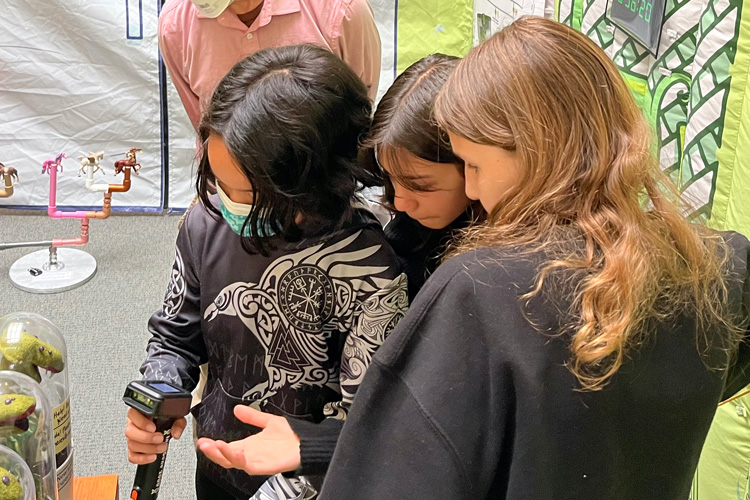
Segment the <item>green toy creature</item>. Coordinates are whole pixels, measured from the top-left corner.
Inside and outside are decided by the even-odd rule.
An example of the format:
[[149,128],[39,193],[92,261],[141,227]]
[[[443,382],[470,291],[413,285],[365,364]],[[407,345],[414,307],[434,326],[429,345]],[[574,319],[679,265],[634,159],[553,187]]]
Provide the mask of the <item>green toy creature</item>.
[[0,500],[23,500],[23,490],[19,481],[11,472],[4,468],[0,467]]
[[0,362],[0,370],[12,370],[29,376],[38,382],[42,382],[39,368],[45,369],[53,373],[58,373],[64,369],[64,364],[61,352],[55,348],[24,331],[20,333],[6,329],[0,337],[0,354],[2,358]]
[[29,430],[29,418],[34,412],[36,408],[36,401],[34,397],[20,394],[0,394],[0,437],[6,437],[22,433]]

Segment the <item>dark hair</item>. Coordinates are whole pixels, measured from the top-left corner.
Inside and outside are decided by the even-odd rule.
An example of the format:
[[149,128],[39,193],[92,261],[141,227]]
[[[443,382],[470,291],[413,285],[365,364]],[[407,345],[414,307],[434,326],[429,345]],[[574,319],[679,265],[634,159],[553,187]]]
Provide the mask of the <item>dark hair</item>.
[[[265,218],[275,233],[290,241],[299,240],[304,230],[324,231],[338,228],[351,218],[353,198],[362,186],[378,185],[380,178],[378,170],[369,171],[357,163],[358,142],[369,125],[372,107],[365,84],[342,60],[328,51],[313,45],[299,45],[261,50],[235,65],[218,85],[199,127],[203,149],[196,186],[199,196],[209,211],[218,217],[220,212],[209,200],[209,183],[214,180],[207,153],[208,135],[219,136],[254,188],[254,206],[242,228],[250,227],[252,236],[243,237],[242,246],[248,252],[266,254],[273,245],[257,236]],[[302,222],[298,224],[298,215],[302,215]]]
[[369,134],[361,146],[359,154],[360,164],[369,171],[381,170],[378,158],[387,157],[393,171],[384,178],[385,189],[384,200],[386,206],[392,209],[394,191],[391,179],[408,188],[417,191],[423,189],[408,178],[405,166],[401,165],[398,156],[398,150],[404,150],[419,158],[436,163],[454,163],[463,175],[463,162],[453,154],[447,133],[439,127],[433,116],[433,106],[439,92],[460,61],[457,57],[440,54],[433,54],[414,63],[398,76],[378,105]]

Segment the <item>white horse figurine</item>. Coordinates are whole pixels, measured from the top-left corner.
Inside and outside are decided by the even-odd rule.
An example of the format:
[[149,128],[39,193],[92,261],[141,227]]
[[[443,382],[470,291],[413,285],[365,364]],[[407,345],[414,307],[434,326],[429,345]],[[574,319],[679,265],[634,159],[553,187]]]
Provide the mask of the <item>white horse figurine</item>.
[[93,173],[96,173],[96,171],[102,171],[103,174],[104,172],[100,165],[100,161],[104,155],[103,151],[94,153],[90,152],[86,155],[78,156],[77,159],[81,164],[81,166],[78,171],[78,175],[79,177],[86,172],[86,167],[92,166],[94,170],[93,169]]

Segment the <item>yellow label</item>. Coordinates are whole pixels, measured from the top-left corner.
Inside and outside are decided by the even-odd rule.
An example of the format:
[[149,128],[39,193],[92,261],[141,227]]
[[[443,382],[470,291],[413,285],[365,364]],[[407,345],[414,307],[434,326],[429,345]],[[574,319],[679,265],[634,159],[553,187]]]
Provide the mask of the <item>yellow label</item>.
[[55,453],[58,454],[70,445],[71,440],[70,417],[70,401],[68,399],[55,408],[53,412],[53,421],[55,448]]

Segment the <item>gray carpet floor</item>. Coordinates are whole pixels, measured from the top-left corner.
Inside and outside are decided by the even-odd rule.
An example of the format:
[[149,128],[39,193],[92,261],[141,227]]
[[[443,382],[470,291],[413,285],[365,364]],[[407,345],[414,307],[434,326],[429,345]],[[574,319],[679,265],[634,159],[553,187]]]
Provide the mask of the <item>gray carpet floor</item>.
[[[151,313],[160,308],[169,277],[179,216],[112,216],[108,220],[91,220],[89,244],[79,248],[96,257],[98,273],[85,285],[67,292],[49,295],[30,294],[16,289],[9,279],[8,270],[17,259],[39,249],[25,248],[0,251],[0,316],[13,312],[32,312],[46,317],[60,328],[67,342],[72,413],[72,434],[76,476],[119,474],[120,499],[128,499],[136,467],[128,462],[124,432],[126,408],[121,399],[128,381],[139,378],[138,368],[144,357],[148,334],[146,325]],[[81,226],[78,220],[53,220],[44,215],[13,215],[0,211],[0,243],[77,237]],[[194,498],[194,478],[195,454],[191,438],[192,432],[189,428],[184,438],[171,444],[159,500],[182,500]]]

